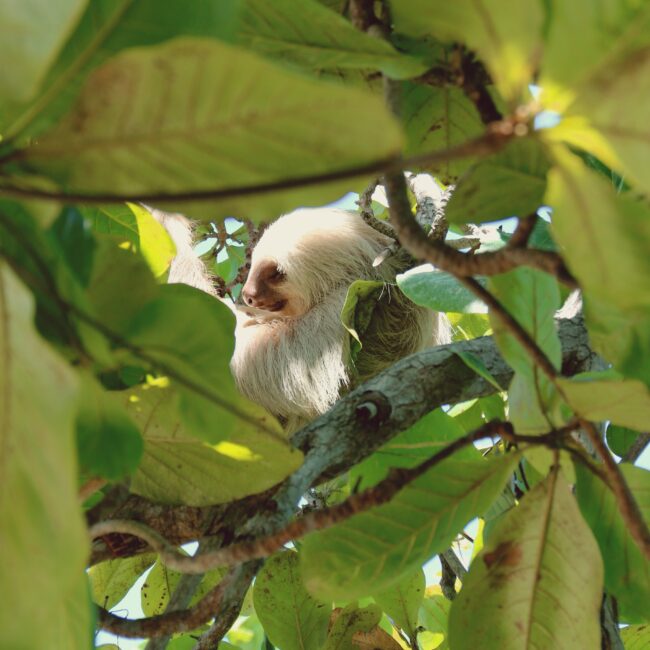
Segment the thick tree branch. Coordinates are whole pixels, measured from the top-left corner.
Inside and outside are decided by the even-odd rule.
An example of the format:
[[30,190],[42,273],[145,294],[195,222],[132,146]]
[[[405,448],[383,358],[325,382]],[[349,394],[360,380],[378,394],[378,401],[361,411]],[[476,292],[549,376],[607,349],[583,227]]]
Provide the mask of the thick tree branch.
[[[292,440],[292,444],[302,449],[308,459],[318,460],[317,475],[312,482],[340,474],[368,456],[398,433],[406,429],[430,411],[444,404],[451,404],[494,393],[496,389],[467,366],[457,353],[469,353],[479,358],[500,385],[508,386],[513,372],[504,361],[490,336],[422,351],[401,360],[344,397],[328,412],[298,432]],[[205,535],[219,536],[226,545],[240,538],[240,531],[250,518],[251,513],[263,511],[273,507],[273,490],[228,504],[203,508],[154,504],[136,495],[127,496],[118,489],[119,494],[109,493],[107,505],[100,503],[87,514],[90,525],[108,518],[118,518],[139,521],[162,534],[174,544],[181,544]],[[559,334],[563,347],[563,366],[568,374],[580,373],[591,365],[594,355],[589,346],[581,315],[573,319],[559,321]],[[92,564],[114,556],[103,540],[97,540],[93,546]],[[365,405],[374,400],[380,407],[379,412],[386,414],[382,421],[364,419]],[[131,552],[142,552],[142,546],[138,543]],[[406,384],[410,387],[409,391],[402,390]]]

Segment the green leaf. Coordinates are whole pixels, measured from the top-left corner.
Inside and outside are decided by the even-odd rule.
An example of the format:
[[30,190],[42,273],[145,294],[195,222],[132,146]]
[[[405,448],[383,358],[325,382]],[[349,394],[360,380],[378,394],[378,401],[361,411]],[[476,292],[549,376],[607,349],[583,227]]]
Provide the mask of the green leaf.
[[[395,155],[401,149],[401,136],[396,123],[378,98],[357,90],[320,82],[281,69],[241,49],[206,39],[180,38],[158,46],[124,51],[92,73],[70,113],[53,129],[42,135],[37,143],[18,154],[15,168],[43,173],[61,184],[64,190],[107,194],[117,198],[135,194],[157,194],[170,195],[268,183],[292,177],[305,177],[384,160]],[[270,193],[264,197],[266,219],[271,205],[295,206],[295,193],[290,200]],[[244,203],[222,202],[210,208],[221,214],[232,214],[232,207],[251,206],[249,197]],[[121,119],[127,111],[129,120]]]
[[339,650],[358,647],[359,636],[372,630],[377,626],[381,618],[381,610],[375,604],[359,609],[354,603],[340,610],[335,610],[331,627],[323,650]]
[[455,223],[481,223],[487,221],[494,221],[514,216],[524,217],[534,213],[543,204],[546,187],[546,176],[550,166],[544,147],[535,137],[514,139],[503,151],[483,160],[468,170],[460,179],[452,195],[445,212],[448,221]]
[[628,194],[617,194],[609,182],[589,169],[578,158],[556,148],[555,154],[560,164],[550,171],[547,203],[554,207],[552,227],[554,237],[565,253],[565,260],[586,294],[624,309],[650,306],[650,284],[646,281],[650,274],[650,256],[646,253],[650,247],[650,206]]
[[596,542],[581,516],[568,484],[558,473],[553,473],[523,498],[518,506],[506,513],[496,525],[484,549],[473,561],[460,593],[452,604],[449,623],[450,643],[452,648],[493,648],[574,650],[578,648],[598,648],[600,643],[600,609],[603,585],[602,563]]
[[[560,304],[557,281],[553,277],[538,270],[522,267],[505,274],[490,278],[490,287],[494,295],[544,352],[554,367],[559,368],[561,360],[561,346],[556,330],[554,315]],[[556,389],[528,352],[496,316],[490,314],[496,341],[503,356],[515,371],[509,393],[510,418],[519,433],[541,433],[549,430],[551,422],[563,422],[559,409],[559,399]]]
[[616,424],[639,430],[647,429],[650,418],[650,391],[647,385],[639,381],[625,379],[611,370],[601,373],[589,373],[577,375],[571,379],[560,379],[559,384],[563,394],[573,409],[583,418],[592,421],[601,421],[608,420]]
[[[437,88],[407,82],[403,84],[400,100],[400,116],[406,137],[406,155],[415,155],[459,145],[482,134],[485,128],[475,107],[460,89],[452,86]],[[446,184],[455,182],[459,175],[466,170],[471,163],[471,159],[446,160],[426,168],[437,176]]]
[[62,211],[49,229],[49,234],[54,240],[55,244],[61,252],[67,265],[72,271],[75,277],[82,286],[87,286],[89,282],[94,259],[95,241],[91,231],[81,212],[75,207],[67,206]]
[[[0,564],[0,592],[11,596],[11,606],[0,607],[0,628],[2,632],[2,645],[8,648],[47,648],[55,638],[60,646],[74,650],[86,650],[91,644],[91,610],[84,568],[88,553],[88,541],[77,495],[73,426],[77,399],[76,379],[68,367],[36,334],[33,323],[34,307],[32,298],[5,264],[0,264],[0,348],[2,355],[0,366],[0,495],[0,552],[4,560]],[[35,593],[48,605],[35,608]]]
[[480,337],[489,335],[492,333],[490,321],[487,314],[459,314],[449,313],[448,317],[452,327],[452,341],[458,341],[469,340]]
[[451,602],[440,593],[440,589],[437,585],[434,587],[428,587],[419,613],[419,622],[427,631],[444,635],[444,637],[448,637],[448,621]]
[[142,257],[129,250],[118,247],[117,242],[111,238],[100,238],[97,243],[92,272],[87,291],[87,295],[92,305],[93,313],[103,325],[118,334],[124,333],[133,319],[143,306],[157,296],[159,289],[149,268]]
[[[646,34],[644,48],[637,51],[632,51],[617,64],[604,66],[601,72],[590,81],[589,85],[582,89],[576,100],[567,111],[567,115],[587,118],[589,125],[612,147],[620,162],[615,168],[623,166],[629,177],[637,182],[644,191],[650,191],[650,174],[647,163],[650,152],[650,128],[644,108],[650,100],[650,86],[647,81],[650,76],[650,38],[646,35],[650,28],[650,10],[646,6],[644,18]],[[634,25],[635,30],[642,26]]]
[[348,20],[324,7],[315,0],[301,0],[299,12],[293,0],[275,0],[271,4],[265,0],[244,0],[237,35],[238,42],[285,65],[297,66],[312,71],[324,69],[376,69],[394,78],[406,78],[416,76],[426,71],[425,64],[394,49],[388,41],[360,32]]
[[[442,449],[449,443],[461,437],[465,432],[455,419],[439,408],[426,415],[405,431],[400,433],[363,461],[350,469],[349,484],[359,490],[374,485],[387,476],[392,467],[414,467]],[[473,449],[468,447],[457,452],[454,457],[471,460],[477,457]]]
[[[605,588],[617,599],[621,620],[630,623],[648,623],[650,619],[650,565],[629,533],[628,527],[621,516],[620,509],[612,493],[603,483],[581,464],[575,464],[577,479],[577,498],[582,514],[591,528],[597,540],[605,566]],[[619,467],[640,509],[645,522],[650,524],[650,471],[622,463]]]
[[444,41],[458,41],[477,51],[481,59],[485,62],[496,85],[505,98],[513,103],[527,96],[527,85],[532,82],[539,54],[544,16],[541,3],[531,0],[502,0],[490,3],[489,7],[478,4],[472,0],[458,0],[452,3],[441,0],[392,0],[391,6],[395,29],[413,36],[432,35]]
[[[467,289],[452,275],[436,269],[430,264],[423,264],[396,276],[397,284],[407,297],[418,305],[442,312],[469,313],[487,313],[487,306]],[[484,286],[486,281],[479,277],[479,282]]]
[[286,551],[277,554],[268,559],[256,578],[253,593],[255,610],[270,641],[276,646],[285,650],[320,650],[326,639],[331,606],[312,597],[304,587],[300,571],[298,554],[293,551]]
[[81,385],[81,398],[76,420],[76,435],[78,453],[81,467],[88,472],[114,481],[134,472],[137,467],[143,454],[143,442],[139,430],[127,413],[119,395],[104,390],[91,375],[83,375]]
[[363,346],[363,335],[370,324],[378,300],[384,289],[384,282],[357,280],[349,286],[341,313],[341,319],[342,323],[351,336],[350,343],[350,354],[352,361],[356,360]]
[[281,435],[279,425],[264,410],[245,399],[236,388],[229,366],[234,346],[234,316],[227,306],[213,297],[186,285],[174,284],[159,287],[159,296],[143,306],[131,322],[127,335],[130,344],[138,350],[140,357],[169,376],[179,389],[181,414],[189,432],[208,441],[215,442],[230,439],[235,443],[237,433],[248,429],[265,430],[270,437]]
[[301,556],[303,572],[308,589],[321,597],[351,599],[391,586],[435,554],[448,548],[455,536],[471,519],[485,510],[499,493],[517,462],[518,456],[513,454],[496,459],[484,460],[445,460],[401,491],[389,503],[355,516],[327,530],[309,535],[304,541]]
[[650,626],[646,625],[633,625],[620,630],[621,638],[624,642],[625,650],[644,650],[650,646]]
[[390,618],[396,626],[407,633],[410,638],[415,638],[417,627],[419,610],[424,598],[425,586],[425,575],[422,569],[418,568],[414,573],[405,577],[396,584],[386,590],[372,594],[374,600]]
[[628,377],[640,379],[650,386],[650,367],[647,361],[650,350],[650,306],[641,305],[637,308],[619,308],[604,300],[589,296],[584,296],[585,321],[588,327],[590,342],[594,350],[614,365],[616,369]]
[[178,399],[170,389],[150,385],[132,392],[129,399],[130,413],[141,429],[144,440],[144,452],[142,460],[130,483],[130,490],[156,502],[200,506],[222,503],[264,491],[284,479],[300,465],[303,455],[269,435],[255,430],[240,430],[228,441],[209,444],[187,434],[183,428],[177,405]]
[[171,261],[176,253],[175,247],[169,235],[162,225],[152,217],[148,210],[137,204],[131,203],[97,207],[87,207],[82,209],[83,214],[92,221],[94,229],[98,232],[111,235],[131,243],[136,252],[140,252],[155,277],[161,277],[169,267]]
[[607,445],[616,455],[623,457],[627,452],[631,446],[641,434],[637,431],[611,423],[607,426],[606,435]]
[[[141,588],[141,606],[145,616],[153,616],[161,614],[166,610],[169,601],[181,578],[182,574],[168,568],[158,559],[151,570]],[[219,568],[208,572],[203,576],[190,601],[189,606],[193,606],[221,581],[227,570]]]
[[[36,136],[62,116],[76,98],[89,73],[116,53],[137,45],[152,45],[182,35],[207,36],[214,38],[228,38],[232,33],[238,3],[231,0],[216,2],[209,0],[198,0],[192,3],[192,11],[187,11],[186,0],[166,0],[163,4],[157,0],[93,0],[86,3],[86,9],[46,77],[38,94],[30,104],[19,107],[8,114],[10,124],[4,133],[7,139],[16,139],[23,142]],[[59,15],[60,7],[57,3],[56,11],[39,9],[45,21],[41,28],[54,35],[53,23],[49,15]],[[24,42],[20,41],[21,52],[25,52]],[[33,19],[34,12],[30,10],[28,18]],[[63,0],[66,5],[70,5],[70,0]]]
[[[565,101],[571,98],[576,89],[600,67],[607,68],[614,56],[620,56],[627,51],[632,51],[646,43],[650,18],[650,10],[644,0],[633,0],[629,2],[595,3],[590,0],[578,0],[568,3],[558,0],[550,0],[547,4],[549,8],[548,30],[542,62],[542,73],[540,81],[544,99],[556,100],[558,95]],[[556,108],[562,108],[560,103]]]
[[148,553],[131,557],[104,561],[92,567],[88,570],[93,601],[106,609],[111,609],[121,601],[136,581],[156,560],[156,554]]
[[83,11],[87,0],[61,0],[55,3],[4,2],[0,6],[0,60],[5,62],[0,80],[0,104],[26,102],[34,96],[52,62]]

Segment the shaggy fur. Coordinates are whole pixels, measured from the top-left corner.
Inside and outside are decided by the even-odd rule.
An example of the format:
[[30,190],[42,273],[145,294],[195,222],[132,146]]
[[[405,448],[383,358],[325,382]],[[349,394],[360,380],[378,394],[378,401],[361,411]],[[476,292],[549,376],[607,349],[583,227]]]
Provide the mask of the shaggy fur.
[[[433,344],[446,342],[449,336],[445,318],[414,305],[394,286],[395,274],[405,269],[405,260],[398,255],[388,259],[377,268],[372,267],[373,261],[392,241],[373,229],[356,214],[328,208],[298,210],[279,219],[267,229],[253,252],[251,273],[261,261],[272,260],[286,276],[281,288],[288,305],[280,312],[258,313],[246,320],[240,317],[235,351],[231,366],[241,391],[285,422],[288,430],[293,431],[331,407],[342,393],[406,355]],[[386,286],[364,338],[364,348],[354,367],[346,367],[349,348],[349,335],[341,323],[340,316],[349,285],[357,279],[385,281]]]

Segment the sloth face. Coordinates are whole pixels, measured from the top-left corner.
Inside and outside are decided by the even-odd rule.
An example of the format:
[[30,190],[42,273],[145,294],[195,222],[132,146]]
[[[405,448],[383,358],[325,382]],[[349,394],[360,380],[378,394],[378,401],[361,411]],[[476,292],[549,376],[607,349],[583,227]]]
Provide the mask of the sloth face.
[[305,313],[306,309],[304,303],[300,298],[287,275],[275,260],[266,258],[258,261],[254,261],[241,294],[244,305],[243,310],[254,317],[268,319],[296,317]]

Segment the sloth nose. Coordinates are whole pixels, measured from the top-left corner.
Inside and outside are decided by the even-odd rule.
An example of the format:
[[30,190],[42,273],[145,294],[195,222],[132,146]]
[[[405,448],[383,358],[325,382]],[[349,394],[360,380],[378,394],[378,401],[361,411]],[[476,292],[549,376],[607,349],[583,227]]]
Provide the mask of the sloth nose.
[[255,286],[250,287],[247,283],[242,290],[242,297],[246,305],[253,307],[257,307],[259,302],[258,292]]

